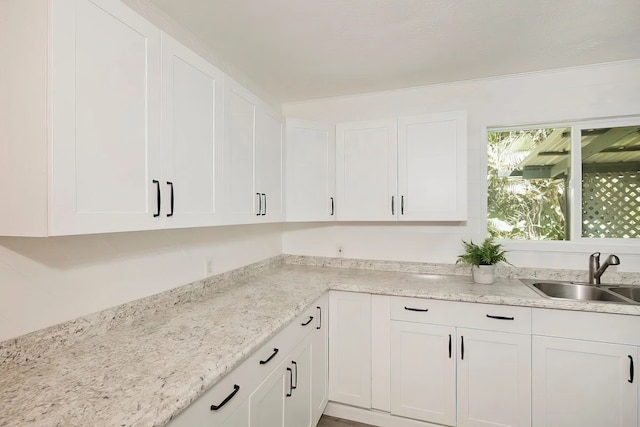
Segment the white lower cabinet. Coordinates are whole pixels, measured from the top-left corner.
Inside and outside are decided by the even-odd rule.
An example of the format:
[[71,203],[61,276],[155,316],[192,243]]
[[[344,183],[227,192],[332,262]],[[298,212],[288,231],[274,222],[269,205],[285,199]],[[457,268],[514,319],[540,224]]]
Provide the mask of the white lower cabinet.
[[466,426],[528,426],[530,417],[530,336],[526,335],[460,328],[448,326],[392,321],[391,334],[391,414],[451,426]]
[[566,313],[547,310],[536,310],[534,314],[533,365],[532,389],[533,425],[537,427],[550,426],[575,427],[582,426],[633,427],[638,426],[638,384],[636,371],[640,336],[637,317],[591,313]]
[[312,427],[311,396],[312,389],[311,382],[311,348],[312,337],[307,335],[301,344],[289,354],[264,382],[256,389],[250,397],[249,426],[254,427]]
[[329,309],[330,315],[329,326],[329,333],[331,340],[329,355],[329,399],[350,405],[365,408],[371,408],[371,295],[367,294],[348,292],[337,292],[331,291],[330,296]]
[[235,410],[231,411],[227,419],[219,424],[213,423],[209,425],[217,425],[221,427],[249,427],[249,403],[248,399],[238,405],[238,406]]
[[310,336],[290,355],[290,364],[288,369],[289,377],[289,388],[285,396],[284,408],[285,418],[284,423],[285,427],[312,427],[311,392],[312,392],[311,363],[312,363],[311,354],[312,349]]
[[245,363],[239,367],[230,375],[224,378],[170,422],[169,427],[186,427],[212,425],[224,427],[249,427],[249,396],[253,387],[254,376],[249,363]]
[[[335,415],[353,413],[352,406],[359,406],[360,421],[383,425],[398,425],[501,426],[528,427],[531,423],[531,308],[398,297],[389,297],[388,308],[380,309],[386,304],[381,303],[371,312],[371,295],[343,292],[330,292],[330,399],[337,404],[330,407]],[[386,411],[380,406],[371,411],[371,383],[389,377],[389,385],[386,391],[379,387],[373,388],[374,400],[384,402],[388,396],[390,403]],[[372,355],[369,343],[375,337],[375,343],[388,342],[387,347],[375,346],[376,353],[389,352],[389,364],[376,363],[372,372],[370,361],[380,359],[380,354]],[[370,330],[371,325],[381,325],[385,320],[379,317],[385,317],[391,328]],[[389,334],[388,340],[380,335]]]
[[455,339],[455,327],[396,321],[391,321],[391,390],[390,401],[392,414],[417,419],[430,421],[446,425],[455,425],[456,419],[455,370],[456,364],[455,347],[453,343]]
[[286,373],[291,371],[289,360],[284,360],[271,374],[252,394],[250,398],[249,418],[251,427],[283,427],[285,417],[284,413],[285,393],[288,393],[294,380]]
[[316,330],[312,332],[311,347],[311,401],[313,426],[315,426],[321,417],[324,411],[328,401],[329,381],[328,375],[329,371],[328,338],[329,328],[327,327],[329,315],[328,308],[328,296],[326,295],[318,301],[316,308],[316,315],[315,324]]
[[533,340],[534,370],[536,374],[533,379],[534,388],[533,403],[535,410],[533,420],[535,426],[561,426],[565,427],[592,426],[637,426],[637,383],[630,383],[630,357],[637,361],[637,348],[633,346],[557,338],[535,336]]
[[531,422],[531,335],[462,328],[458,328],[457,394],[458,400],[458,426],[482,427],[489,426],[529,426]]
[[391,306],[391,323],[391,414],[444,425],[481,427],[490,426],[529,426],[531,414],[530,406],[531,386],[530,381],[531,359],[530,314],[530,309],[522,308],[404,298],[392,298]]
[[264,345],[233,371],[171,421],[170,427],[197,427],[206,425],[220,427],[310,427],[316,425],[327,403],[327,340],[328,298],[326,294],[307,309],[281,332]]

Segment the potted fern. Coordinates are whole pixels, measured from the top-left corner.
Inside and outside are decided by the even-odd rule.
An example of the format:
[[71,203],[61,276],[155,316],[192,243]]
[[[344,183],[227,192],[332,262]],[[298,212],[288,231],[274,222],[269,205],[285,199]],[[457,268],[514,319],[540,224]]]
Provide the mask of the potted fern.
[[504,262],[508,263],[505,256],[506,251],[504,251],[501,244],[495,243],[492,237],[487,237],[481,245],[475,244],[470,239],[470,242],[462,241],[465,252],[457,257],[456,264],[461,263],[470,264],[472,267],[472,273],[473,279],[476,283],[485,284],[489,284],[493,283],[495,275],[495,264],[499,262]]

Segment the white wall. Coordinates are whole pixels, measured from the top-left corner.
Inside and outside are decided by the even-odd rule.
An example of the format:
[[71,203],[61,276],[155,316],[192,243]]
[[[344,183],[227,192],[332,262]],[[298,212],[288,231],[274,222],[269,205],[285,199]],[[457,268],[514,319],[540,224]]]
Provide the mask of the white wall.
[[0,341],[120,304],[177,287],[205,277],[205,259],[213,259],[214,273],[220,273],[281,254],[281,224],[271,224],[171,230],[44,238],[20,238],[0,237]]
[[[487,79],[285,104],[283,110],[285,116],[333,123],[347,121],[466,109],[468,116],[468,222],[458,224],[404,224],[400,223],[358,224],[287,224],[283,241],[284,253],[336,257],[336,247],[343,246],[344,257],[452,263],[461,249],[460,239],[481,240],[486,234],[486,147],[484,134],[487,127],[555,122],[632,115],[640,115],[640,60],[632,61]],[[587,254],[597,250],[616,250],[622,261],[617,271],[640,272],[640,242],[634,241],[623,247],[596,244],[544,243],[536,245],[510,244],[509,260],[517,266],[580,269],[587,269]]]

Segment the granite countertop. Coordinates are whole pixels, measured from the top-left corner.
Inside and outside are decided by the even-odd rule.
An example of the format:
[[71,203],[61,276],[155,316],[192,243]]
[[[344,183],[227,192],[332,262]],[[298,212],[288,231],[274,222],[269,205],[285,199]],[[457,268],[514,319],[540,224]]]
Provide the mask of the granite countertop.
[[278,263],[261,269],[259,274],[229,276],[213,285],[200,283],[194,288],[183,287],[181,291],[128,307],[137,314],[124,322],[123,311],[110,310],[92,320],[116,322],[114,326],[87,333],[88,325],[66,325],[68,337],[58,332],[26,338],[0,349],[0,426],[81,426],[90,425],[113,426],[161,426],[186,407],[280,330],[329,289],[448,300],[640,315],[640,306],[551,300],[540,296],[517,279],[501,278],[492,285],[473,284],[470,276],[383,271],[358,268],[332,268]]

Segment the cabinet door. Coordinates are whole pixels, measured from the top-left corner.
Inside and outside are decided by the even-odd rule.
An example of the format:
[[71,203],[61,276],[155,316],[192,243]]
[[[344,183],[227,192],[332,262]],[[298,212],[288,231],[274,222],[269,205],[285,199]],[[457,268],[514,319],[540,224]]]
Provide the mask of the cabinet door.
[[316,324],[316,329],[311,333],[312,359],[311,385],[312,389],[311,397],[312,401],[312,417],[313,425],[317,424],[326,406],[328,399],[328,297],[324,296],[318,302],[316,309],[317,311],[315,320]]
[[[247,399],[239,405],[231,414],[228,419],[218,426],[222,427],[249,427],[249,400]],[[218,425],[216,424],[210,424],[213,425]]]
[[338,220],[355,221],[395,221],[398,210],[398,200],[396,200],[397,164],[397,140],[396,119],[340,124],[336,126],[337,214]]
[[287,221],[331,221],[336,219],[335,180],[336,176],[335,167],[335,127],[327,124],[293,119],[286,119],[286,126],[286,215]]
[[[235,427],[249,427],[249,397],[251,390],[251,377],[244,372],[238,372],[234,371],[200,397],[176,417],[169,422],[168,427],[187,427],[209,425]],[[242,366],[239,371],[247,371]]]
[[371,408],[371,303],[369,294],[364,294],[344,292],[330,292],[330,319],[329,319],[331,342],[329,349],[329,400],[365,408]]
[[[469,426],[529,426],[531,422],[531,335],[526,335],[458,328],[458,378],[457,385],[458,407],[458,425],[462,427]],[[563,425],[550,423],[546,425]]]
[[398,196],[400,200],[399,220],[411,221],[462,221],[467,219],[467,203],[466,116],[464,112],[447,113],[398,118]]
[[453,327],[395,321],[391,321],[391,414],[452,426],[456,424],[455,368],[456,370],[455,331]]
[[284,427],[285,413],[284,415],[285,395],[291,392],[292,370],[285,369],[289,366],[289,360],[287,359],[280,364],[255,390],[250,396],[249,411],[250,427]]
[[222,155],[222,73],[212,65],[167,35],[162,33],[162,173],[163,205],[162,216],[166,218],[168,226],[181,227],[214,225],[217,207],[217,197],[221,189]]
[[224,212],[225,222],[236,224],[256,222],[259,200],[254,191],[254,155],[256,100],[252,94],[231,79],[225,76],[224,141],[223,152],[224,150],[223,182],[225,195],[223,204],[221,208]]
[[162,224],[160,217],[155,217],[158,201],[156,180],[160,185],[160,110],[160,31],[118,1],[102,0],[61,0],[53,3],[51,11],[52,27],[51,66],[52,85],[51,98],[52,161],[50,201],[50,235],[137,230],[159,228]]
[[263,106],[257,109],[256,119],[255,164],[255,190],[259,195],[260,199],[257,213],[260,221],[275,222],[280,221],[284,218],[282,190],[282,123],[280,117]]
[[292,369],[293,385],[291,388],[290,396],[286,395],[285,400],[285,427],[312,427],[312,411],[311,405],[312,381],[312,346],[311,335],[308,335],[297,349],[291,352],[289,368]]
[[610,427],[637,426],[637,407],[638,401],[637,378],[630,382],[630,357],[637,363],[637,348],[632,346],[568,339],[533,336],[533,426],[561,426],[565,427],[592,426],[606,426]]

